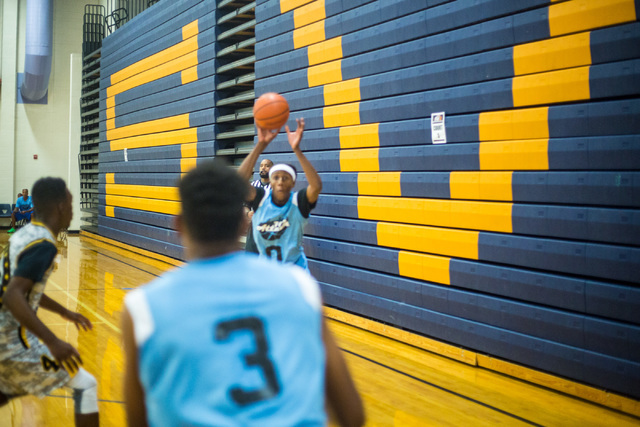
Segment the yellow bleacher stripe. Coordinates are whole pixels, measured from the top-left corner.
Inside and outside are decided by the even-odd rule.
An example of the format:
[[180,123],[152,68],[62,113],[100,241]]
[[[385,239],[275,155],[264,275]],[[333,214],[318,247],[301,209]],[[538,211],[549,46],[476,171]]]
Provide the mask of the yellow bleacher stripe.
[[548,149],[548,139],[540,139],[538,140],[527,140],[495,142],[486,142],[480,143],[479,158],[481,170],[549,170]]
[[313,23],[301,28],[294,29],[293,33],[294,49],[297,49],[302,47],[311,45],[325,40],[325,20]]
[[380,145],[379,138],[379,123],[374,123],[372,124],[366,124],[362,125],[341,127],[339,131],[340,148],[344,149],[347,148],[360,148],[377,147]]
[[142,72],[150,70],[177,58],[181,57],[191,52],[197,51],[198,47],[198,37],[194,37],[185,40],[159,52],[143,59],[111,75],[110,81],[112,86]]
[[374,172],[379,171],[379,148],[368,148],[370,149],[341,150],[339,154],[340,158],[340,166],[342,172],[358,172],[362,171],[367,172]]
[[197,152],[197,143],[188,143],[186,144],[182,144],[181,147],[181,157],[186,158],[197,157],[198,153]]
[[538,107],[533,108],[514,110],[490,112],[483,112],[479,114],[479,131],[480,141],[490,141],[509,140],[533,138],[549,138],[548,113],[549,107]]
[[635,21],[637,17],[635,7],[634,0],[609,0],[605,1],[583,0],[575,0],[553,5],[549,7],[549,19],[550,37],[572,33],[628,22]]
[[323,108],[323,115],[324,127],[327,128],[345,126],[356,125],[360,124],[359,106],[359,102],[333,106]]
[[293,16],[294,20],[294,28],[299,28],[317,21],[324,20],[326,17],[325,0],[316,0],[312,2],[295,10]]
[[105,180],[107,184],[114,184],[115,182],[115,173],[107,173],[105,176]]
[[106,116],[108,120],[110,119],[114,119],[115,117],[115,108],[113,107],[111,108],[107,108],[106,111]]
[[401,172],[386,172],[378,173],[364,172],[358,174],[358,195],[401,196]]
[[515,76],[582,66],[591,65],[590,32],[583,33],[514,46],[513,56],[514,66]]
[[589,66],[518,77],[514,77],[512,85],[513,103],[514,107],[542,104],[557,103],[571,101],[586,100],[590,98],[589,75]]
[[512,203],[483,202],[435,199],[403,198],[360,196],[358,200],[358,218],[367,220],[388,221],[406,224],[412,224],[447,227],[452,228],[511,233],[513,229],[512,222]]
[[281,13],[284,13],[294,9],[311,2],[312,0],[280,0],[280,7]]
[[130,149],[135,148],[154,147],[187,143],[197,142],[197,128],[189,128],[180,130],[156,133],[119,139],[114,141],[111,141],[110,146],[111,151],[121,150],[125,148]]
[[180,201],[177,187],[154,186],[138,185],[116,184],[107,184],[105,187],[105,191],[107,195],[129,196],[134,197],[140,197],[144,198],[165,200]]
[[134,197],[111,195],[106,195],[105,200],[105,204],[110,206],[121,207],[139,210],[175,215],[179,213],[180,209],[180,203],[175,201],[149,199]]
[[181,172],[184,173],[188,172],[192,169],[196,167],[197,159],[198,158],[187,158],[185,159],[181,159],[180,163],[181,165]]
[[115,97],[107,97],[106,100],[106,104],[107,108],[114,108],[115,106]]
[[111,130],[107,130],[107,140],[113,141],[117,139],[140,135],[187,128],[189,127],[189,113],[160,119],[148,121],[127,126],[123,126],[119,128]]
[[398,259],[399,275],[442,284],[450,285],[450,272],[449,268],[450,262],[450,258],[403,251],[398,252]]
[[311,87],[319,86],[330,83],[338,82],[342,81],[342,74],[341,70],[342,60],[338,60],[310,67],[307,69],[308,86]]
[[324,86],[324,99],[325,105],[332,105],[358,101],[361,101],[360,86],[360,78],[357,78],[340,82]]
[[106,127],[107,131],[109,131],[115,129],[115,118],[106,120]]
[[198,18],[190,23],[182,27],[182,36],[183,40],[186,40],[198,34],[199,33]]
[[115,211],[114,213],[115,208],[112,206],[105,206],[105,213],[107,217],[115,217]]
[[143,72],[135,75],[125,80],[107,88],[107,95],[108,97],[116,95],[138,86],[167,76],[197,65],[198,63],[198,52],[194,51],[149,70]]
[[183,85],[197,80],[198,79],[198,75],[197,66],[194,66],[182,71],[181,72],[181,82]]
[[343,58],[342,45],[342,36],[334,38],[309,46],[307,53],[309,66],[311,66]]
[[451,172],[450,177],[450,198],[455,199],[478,200],[490,200],[513,201],[512,186],[512,176],[513,172],[465,172]]
[[379,246],[450,256],[460,257],[470,259],[478,259],[478,248],[479,232],[412,225],[378,222],[377,227],[377,242]]

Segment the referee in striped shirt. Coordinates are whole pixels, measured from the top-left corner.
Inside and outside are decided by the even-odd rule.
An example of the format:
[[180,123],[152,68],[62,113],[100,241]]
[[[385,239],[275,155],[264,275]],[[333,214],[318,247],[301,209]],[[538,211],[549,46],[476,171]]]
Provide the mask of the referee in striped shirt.
[[[266,190],[270,189],[269,171],[273,164],[272,160],[268,159],[263,159],[260,164],[259,173],[260,178],[250,183],[252,186],[258,188],[262,188]],[[253,237],[253,231],[252,224],[250,222],[246,238],[245,250],[248,252],[259,253]],[[248,214],[250,220],[253,215],[254,211],[249,211]]]

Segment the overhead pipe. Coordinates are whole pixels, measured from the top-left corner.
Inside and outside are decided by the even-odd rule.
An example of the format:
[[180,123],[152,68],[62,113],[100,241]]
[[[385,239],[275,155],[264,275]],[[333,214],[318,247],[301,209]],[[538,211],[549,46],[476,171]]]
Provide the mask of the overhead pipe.
[[47,94],[52,62],[53,16],[53,0],[27,0],[26,19],[26,33],[24,79],[20,89],[23,100],[34,102],[41,100]]

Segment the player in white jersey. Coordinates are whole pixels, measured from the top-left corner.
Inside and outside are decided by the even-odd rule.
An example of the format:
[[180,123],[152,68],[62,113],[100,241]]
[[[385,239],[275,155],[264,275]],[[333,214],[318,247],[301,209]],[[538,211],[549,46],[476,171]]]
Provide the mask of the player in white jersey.
[[127,419],[130,426],[324,426],[327,422],[326,407],[342,426],[358,426],[364,423],[363,407],[342,356],[323,318],[319,285],[313,278],[296,266],[272,263],[241,251],[239,236],[246,223],[243,204],[248,190],[247,181],[219,160],[200,164],[184,176],[179,186],[181,212],[176,218],[176,227],[181,235],[188,264],[126,295],[122,326],[126,358],[125,393]]
[[42,178],[33,185],[33,202],[37,219],[22,228],[13,235],[2,253],[0,268],[2,276],[2,286],[0,293],[0,404],[6,403],[11,398],[31,394],[41,397],[60,387],[70,387],[74,397],[76,426],[99,426],[96,379],[81,367],[82,362],[78,351],[68,343],[58,338],[38,317],[36,312],[39,307],[56,313],[85,330],[92,328],[91,322],[81,314],[68,310],[44,294],[47,278],[52,271],[57,250],[55,240],[58,233],[69,226],[72,216],[72,197],[63,180],[58,178]]

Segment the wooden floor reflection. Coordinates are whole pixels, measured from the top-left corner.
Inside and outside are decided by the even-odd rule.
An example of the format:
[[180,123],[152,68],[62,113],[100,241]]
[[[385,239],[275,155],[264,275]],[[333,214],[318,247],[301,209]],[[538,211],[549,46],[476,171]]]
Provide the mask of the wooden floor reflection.
[[[365,402],[369,426],[482,425],[556,425],[597,426],[608,425],[623,426],[640,425],[640,419],[483,369],[463,364],[331,319],[330,324],[346,357]],[[78,332],[74,326],[43,310],[39,314],[54,332],[79,348],[85,368],[97,378],[101,426],[125,426],[122,391],[123,360],[119,327],[123,297],[128,291],[149,281],[173,266],[77,235],[69,236],[62,250],[57,270],[52,274],[46,289],[47,294],[70,309],[81,312],[94,323],[94,331]],[[73,400],[63,389],[43,399],[28,397],[17,399],[0,409],[0,426],[73,426]],[[6,234],[1,232],[0,245],[6,244]]]

